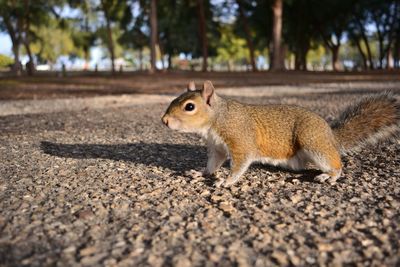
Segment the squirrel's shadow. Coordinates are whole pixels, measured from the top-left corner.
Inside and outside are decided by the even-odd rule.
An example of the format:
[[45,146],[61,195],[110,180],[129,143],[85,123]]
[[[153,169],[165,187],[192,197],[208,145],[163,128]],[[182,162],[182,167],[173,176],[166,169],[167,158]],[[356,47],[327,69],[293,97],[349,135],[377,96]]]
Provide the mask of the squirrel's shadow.
[[[180,144],[176,144],[142,143],[144,142],[121,144],[70,144],[54,143],[46,141],[42,141],[40,145],[42,151],[46,154],[59,157],[81,159],[105,159],[127,161],[152,166],[160,167],[168,169],[178,174],[183,174],[190,169],[201,170],[206,166],[207,154],[206,147],[198,145]],[[283,171],[288,173],[288,178],[284,179],[290,181],[294,179],[298,179],[304,182],[313,182],[313,177],[321,172],[311,170],[298,172],[291,171],[268,165],[254,164],[249,169],[257,168],[261,168],[272,173]],[[229,168],[228,160],[223,166]],[[214,183],[214,179],[209,177],[210,183]]]
[[206,164],[207,153],[205,147],[197,145],[179,144],[169,144],[147,143],[140,142],[136,143],[118,144],[68,144],[54,143],[46,141],[42,141],[40,145],[42,151],[46,154],[59,157],[81,159],[107,159],[119,161],[119,160],[152,166],[155,166],[169,169],[177,173],[182,173],[190,169],[194,169],[198,170],[203,168]]

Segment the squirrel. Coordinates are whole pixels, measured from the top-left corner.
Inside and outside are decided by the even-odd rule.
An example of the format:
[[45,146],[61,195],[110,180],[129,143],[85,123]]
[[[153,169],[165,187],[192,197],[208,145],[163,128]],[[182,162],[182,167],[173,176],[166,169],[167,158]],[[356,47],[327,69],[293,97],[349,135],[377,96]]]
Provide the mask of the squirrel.
[[228,187],[235,184],[253,162],[259,162],[279,166],[297,171],[302,170],[311,165],[322,172],[314,180],[334,184],[341,175],[342,171],[341,155],[357,151],[364,146],[374,144],[398,136],[400,125],[400,105],[390,92],[383,93],[361,99],[358,103],[347,108],[331,126],[321,117],[315,113],[301,107],[286,105],[249,105],[218,96],[211,81],[205,81],[202,90],[196,90],[194,82],[189,83],[187,91],[172,101],[162,118],[162,122],[171,129],[183,132],[197,133],[204,137],[207,143],[208,158],[207,166],[202,175],[212,175],[229,157],[231,169],[228,179],[217,182],[217,186],[221,185]]

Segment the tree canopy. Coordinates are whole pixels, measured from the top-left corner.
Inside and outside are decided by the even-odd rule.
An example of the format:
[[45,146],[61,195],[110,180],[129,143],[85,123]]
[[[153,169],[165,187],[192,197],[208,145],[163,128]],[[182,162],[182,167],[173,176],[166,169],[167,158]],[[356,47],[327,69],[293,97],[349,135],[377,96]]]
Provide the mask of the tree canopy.
[[400,4],[398,0],[228,0],[221,1],[201,0],[128,0],[124,1],[110,0],[53,0],[49,1],[35,0],[0,0],[0,31],[7,33],[12,43],[12,51],[14,55],[14,72],[21,73],[21,55],[25,55],[29,58],[26,68],[29,74],[34,74],[34,64],[43,63],[54,64],[60,56],[83,59],[87,70],[90,59],[90,52],[93,47],[103,47],[104,55],[110,59],[112,72],[115,73],[116,58],[122,58],[129,62],[140,62],[132,65],[142,70],[148,66],[172,69],[193,69],[206,71],[217,70],[251,70],[255,71],[268,67],[274,69],[319,70],[371,69],[400,68]]

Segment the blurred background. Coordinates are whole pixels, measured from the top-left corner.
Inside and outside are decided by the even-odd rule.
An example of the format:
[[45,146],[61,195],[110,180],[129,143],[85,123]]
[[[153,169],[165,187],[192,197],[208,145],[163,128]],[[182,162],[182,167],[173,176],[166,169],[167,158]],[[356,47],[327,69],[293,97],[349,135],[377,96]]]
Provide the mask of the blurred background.
[[40,72],[92,72],[101,71],[114,73],[138,71],[176,70],[212,72],[280,70],[339,71],[362,71],[380,69],[400,69],[400,0],[166,0],[49,0],[0,0],[0,63],[1,75],[34,75]]
[[78,97],[117,94],[148,93],[179,93],[189,80],[201,81],[212,80],[217,87],[234,87],[343,82],[400,81],[400,0],[134,0],[0,0],[0,100]]

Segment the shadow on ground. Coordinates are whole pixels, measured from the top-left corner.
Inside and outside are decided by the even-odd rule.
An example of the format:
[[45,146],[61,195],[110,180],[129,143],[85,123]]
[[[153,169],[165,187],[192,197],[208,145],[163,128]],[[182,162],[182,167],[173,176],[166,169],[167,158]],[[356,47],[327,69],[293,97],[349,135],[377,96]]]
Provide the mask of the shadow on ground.
[[202,146],[183,144],[170,144],[148,143],[138,142],[140,143],[116,144],[68,144],[54,143],[46,141],[42,141],[40,145],[42,151],[46,154],[59,157],[81,159],[107,159],[119,161],[119,160],[171,169],[172,171],[181,172],[191,169],[202,169],[206,164],[206,148]]
[[[46,154],[59,157],[81,159],[105,159],[126,161],[141,164],[165,168],[181,174],[191,169],[202,170],[206,165],[207,154],[206,147],[196,145],[182,144],[139,143],[117,144],[66,144],[54,143],[46,141],[42,141],[40,145],[42,151]],[[314,182],[314,177],[322,172],[315,170],[293,171],[269,165],[253,164],[249,169],[263,169],[272,173],[282,171],[287,172],[288,176],[286,180],[290,181],[299,178],[303,182]],[[224,166],[229,168],[227,161]]]

